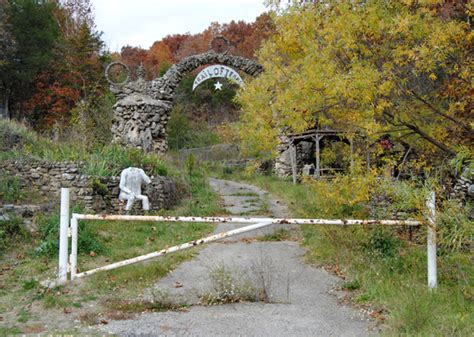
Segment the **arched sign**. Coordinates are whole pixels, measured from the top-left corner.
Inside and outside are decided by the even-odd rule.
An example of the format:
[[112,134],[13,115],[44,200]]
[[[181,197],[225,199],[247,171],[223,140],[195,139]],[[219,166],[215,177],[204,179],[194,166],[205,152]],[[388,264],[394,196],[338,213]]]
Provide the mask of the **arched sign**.
[[223,65],[212,65],[202,70],[196,77],[193,86],[193,92],[195,88],[205,81],[212,78],[226,78],[230,80],[235,82],[241,86],[245,85],[244,84],[242,79],[238,73],[230,67]]

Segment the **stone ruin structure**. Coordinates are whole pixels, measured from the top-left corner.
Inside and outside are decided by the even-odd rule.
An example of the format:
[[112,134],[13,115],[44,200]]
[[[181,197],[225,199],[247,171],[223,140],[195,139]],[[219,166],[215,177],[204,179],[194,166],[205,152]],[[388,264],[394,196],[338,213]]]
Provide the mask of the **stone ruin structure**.
[[132,82],[128,82],[122,85],[112,84],[111,89],[117,98],[117,102],[114,106],[114,118],[111,131],[113,136],[113,142],[121,145],[125,147],[132,147],[140,149],[146,152],[156,152],[160,153],[165,152],[167,148],[165,127],[169,119],[169,112],[172,107],[165,102],[153,98],[148,91],[147,87],[149,83],[145,80],[145,73],[144,69],[141,65],[137,71],[137,80]]
[[[146,152],[164,153],[167,149],[167,139],[166,128],[173,105],[174,94],[177,87],[186,74],[204,65],[217,64],[222,64],[233,68],[255,77],[263,71],[263,67],[256,62],[247,58],[231,55],[226,52],[220,53],[211,50],[205,53],[188,57],[171,67],[164,75],[149,82],[145,80],[145,72],[142,66],[138,68],[136,81],[126,81],[122,84],[114,83],[107,77],[111,85],[111,90],[118,99],[114,107],[114,117],[112,129],[113,141],[123,146],[138,148]],[[111,66],[118,63],[112,63],[106,71],[106,76]]]
[[289,134],[282,132],[279,137],[279,143],[277,149],[277,155],[274,165],[274,171],[277,176],[281,178],[293,177],[294,182],[301,176],[311,176],[317,178],[339,171],[343,171],[343,168],[329,167],[325,167],[321,164],[323,148],[330,142],[341,142],[349,144],[351,149],[351,162],[352,162],[353,143],[344,137],[345,132],[327,129],[311,129],[299,134]]

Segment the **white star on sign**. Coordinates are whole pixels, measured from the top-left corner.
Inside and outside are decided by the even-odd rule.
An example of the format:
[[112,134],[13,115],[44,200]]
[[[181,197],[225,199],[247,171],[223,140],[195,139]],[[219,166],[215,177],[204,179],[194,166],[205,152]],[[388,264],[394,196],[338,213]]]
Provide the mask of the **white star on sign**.
[[222,90],[222,85],[223,87],[222,83],[219,82],[221,81],[218,81],[213,85],[215,86],[215,90]]

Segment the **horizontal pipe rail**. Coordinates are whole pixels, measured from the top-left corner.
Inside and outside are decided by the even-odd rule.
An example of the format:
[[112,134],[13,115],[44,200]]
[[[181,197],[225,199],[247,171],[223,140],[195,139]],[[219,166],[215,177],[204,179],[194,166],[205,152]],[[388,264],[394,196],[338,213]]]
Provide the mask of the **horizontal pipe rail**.
[[248,223],[291,224],[304,224],[327,225],[352,226],[353,225],[374,225],[397,226],[418,226],[422,225],[422,221],[410,220],[375,220],[333,219],[302,219],[280,218],[262,218],[240,217],[189,217],[167,216],[148,216],[126,215],[104,215],[82,214],[73,214],[72,217],[79,220],[91,220],[114,221],[126,220],[127,221],[171,222],[184,222],[207,223]]
[[148,260],[171,253],[191,248],[200,245],[232,236],[262,228],[274,224],[270,222],[260,223],[244,227],[221,233],[210,236],[179,245],[168,248],[155,252],[111,264],[73,275],[71,275],[71,279],[80,278],[94,274],[98,272],[110,270]]

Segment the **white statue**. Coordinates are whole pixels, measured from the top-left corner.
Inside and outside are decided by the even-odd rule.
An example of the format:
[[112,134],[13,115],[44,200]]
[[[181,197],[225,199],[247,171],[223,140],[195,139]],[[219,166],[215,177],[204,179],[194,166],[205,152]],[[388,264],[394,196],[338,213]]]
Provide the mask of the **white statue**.
[[142,169],[133,167],[125,169],[121,172],[120,183],[120,189],[119,200],[127,200],[126,211],[130,211],[136,198],[142,201],[143,210],[149,210],[150,208],[148,196],[142,195],[141,188],[142,183],[148,184],[152,181],[145,173]]

